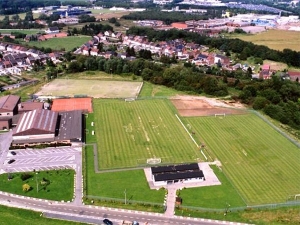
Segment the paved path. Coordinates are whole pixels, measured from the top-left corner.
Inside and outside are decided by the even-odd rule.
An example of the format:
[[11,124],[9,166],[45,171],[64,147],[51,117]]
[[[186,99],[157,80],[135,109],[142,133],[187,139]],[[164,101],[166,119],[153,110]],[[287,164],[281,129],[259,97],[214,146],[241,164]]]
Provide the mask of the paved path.
[[176,193],[177,189],[173,187],[171,188],[166,189],[168,190],[167,200],[166,204],[167,206],[166,210],[164,214],[167,217],[174,217],[174,213],[176,198]]

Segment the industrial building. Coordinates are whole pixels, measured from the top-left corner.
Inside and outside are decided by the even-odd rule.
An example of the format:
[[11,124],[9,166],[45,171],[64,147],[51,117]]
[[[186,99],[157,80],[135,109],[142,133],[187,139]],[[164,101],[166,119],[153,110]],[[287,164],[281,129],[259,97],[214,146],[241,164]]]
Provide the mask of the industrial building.
[[82,142],[82,110],[76,110],[64,112],[56,112],[44,109],[37,109],[32,111],[26,112],[20,116],[17,126],[13,130],[13,135],[12,146],[32,146],[42,144],[53,144],[66,143],[70,144],[73,142]]

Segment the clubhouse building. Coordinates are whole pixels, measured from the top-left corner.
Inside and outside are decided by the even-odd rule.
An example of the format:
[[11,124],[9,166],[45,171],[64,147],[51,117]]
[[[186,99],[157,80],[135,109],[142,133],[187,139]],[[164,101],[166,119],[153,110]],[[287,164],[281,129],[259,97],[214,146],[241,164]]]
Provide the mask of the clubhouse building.
[[202,170],[200,170],[198,163],[193,163],[189,164],[175,165],[163,166],[151,167],[151,175],[154,186],[164,186],[168,184],[172,184],[178,182],[187,184],[188,183],[201,182],[205,180],[205,178]]

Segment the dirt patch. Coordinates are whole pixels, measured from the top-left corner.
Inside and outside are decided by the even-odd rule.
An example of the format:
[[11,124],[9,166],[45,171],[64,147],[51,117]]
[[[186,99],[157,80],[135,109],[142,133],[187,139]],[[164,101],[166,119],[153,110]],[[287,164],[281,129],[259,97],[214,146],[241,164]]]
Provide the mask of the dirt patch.
[[213,116],[216,114],[243,114],[247,113],[244,106],[242,104],[234,102],[220,100],[212,98],[201,97],[185,96],[178,96],[176,97],[171,99],[171,101],[177,109],[180,115],[183,116]]

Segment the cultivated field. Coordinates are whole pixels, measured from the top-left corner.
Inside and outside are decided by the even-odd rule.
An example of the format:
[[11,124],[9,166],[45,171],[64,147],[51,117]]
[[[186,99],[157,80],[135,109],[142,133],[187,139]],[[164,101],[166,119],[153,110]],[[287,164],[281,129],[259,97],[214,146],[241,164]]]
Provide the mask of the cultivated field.
[[268,31],[260,33],[253,35],[235,35],[231,37],[238,38],[245,41],[252,42],[255,44],[260,45],[264,45],[272,49],[278,50],[282,50],[286,48],[288,48],[296,51],[300,51],[300,33],[299,31],[277,30],[268,30]]
[[91,37],[89,36],[68,36],[70,37],[56,38],[52,38],[45,41],[38,41],[26,42],[27,45],[31,46],[35,46],[40,48],[42,47],[46,48],[50,48],[54,50],[59,50],[64,49],[67,51],[71,51],[75,48],[79,47],[91,39]]
[[146,164],[147,159],[152,158],[161,158],[163,163],[171,163],[194,162],[199,160],[203,160],[202,156],[198,148],[192,141],[189,136],[175,116],[176,110],[168,99],[143,100],[139,100],[132,102],[127,102],[119,100],[105,100],[95,99],[93,103],[95,123],[95,134],[97,139],[99,168],[104,169],[141,166]]
[[198,117],[184,118],[185,123],[190,125],[200,137],[201,142],[205,145],[206,153],[211,155],[211,158],[216,158],[221,161],[223,170],[248,205],[282,202],[287,201],[290,195],[300,194],[300,165],[299,161],[300,157],[300,149],[297,147],[257,116],[253,114],[245,115],[226,115],[226,117]]
[[140,88],[142,84],[141,82],[133,82],[111,81],[89,80],[58,79],[55,80],[43,86],[40,91],[35,94],[38,95],[67,96],[81,95],[85,95],[96,98],[132,98],[138,95]]

